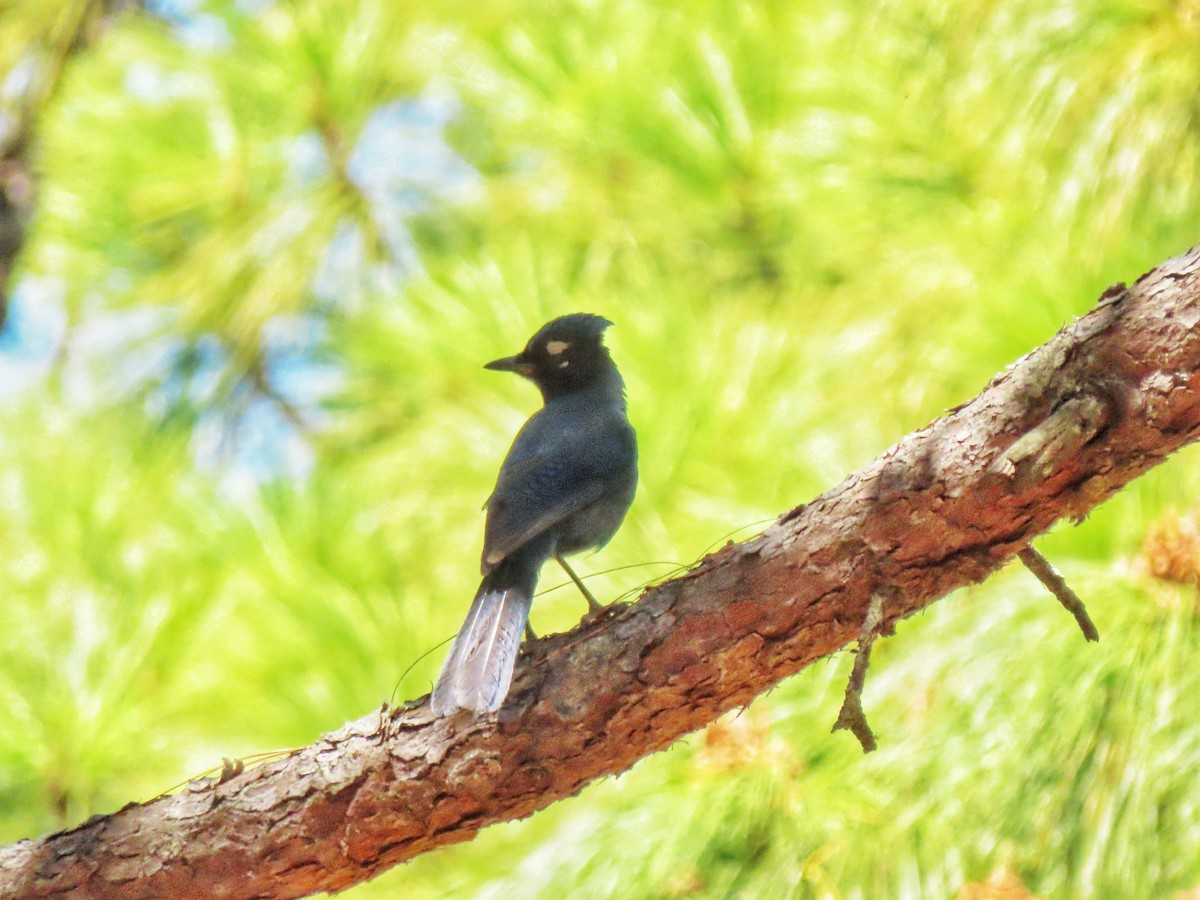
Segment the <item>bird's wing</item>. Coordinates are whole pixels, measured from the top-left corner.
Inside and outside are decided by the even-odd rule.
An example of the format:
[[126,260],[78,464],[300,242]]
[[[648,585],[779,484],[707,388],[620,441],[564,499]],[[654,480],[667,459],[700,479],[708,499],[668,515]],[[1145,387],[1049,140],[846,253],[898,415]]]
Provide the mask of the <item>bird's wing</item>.
[[[513,461],[507,467],[512,471],[501,470],[501,474],[506,481],[517,481],[526,476],[541,460],[542,456],[534,456],[518,461]],[[481,506],[481,510],[488,510],[501,487],[499,482]]]
[[612,488],[612,478],[620,469],[619,460],[623,457],[606,443],[620,444],[616,439],[580,440],[579,436],[567,432],[548,442],[539,442],[538,452],[525,455],[518,441],[503,465],[496,487],[488,501],[482,569],[486,573],[518,547],[599,499]]

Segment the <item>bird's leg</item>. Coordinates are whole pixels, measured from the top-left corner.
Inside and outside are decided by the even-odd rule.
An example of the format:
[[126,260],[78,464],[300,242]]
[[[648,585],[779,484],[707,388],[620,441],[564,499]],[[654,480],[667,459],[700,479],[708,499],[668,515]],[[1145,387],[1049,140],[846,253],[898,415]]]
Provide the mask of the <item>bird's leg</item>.
[[605,607],[596,600],[580,579],[566,562],[562,555],[556,552],[554,557],[570,578],[581,592],[587,601],[589,606],[590,612],[594,614],[602,611]]

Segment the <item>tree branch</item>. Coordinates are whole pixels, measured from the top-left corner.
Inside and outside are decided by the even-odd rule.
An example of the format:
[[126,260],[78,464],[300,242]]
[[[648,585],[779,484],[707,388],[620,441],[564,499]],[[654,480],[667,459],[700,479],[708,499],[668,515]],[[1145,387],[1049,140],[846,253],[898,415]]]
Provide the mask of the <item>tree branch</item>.
[[1060,602],[1075,618],[1086,640],[1094,642],[1099,641],[1099,634],[1082,601],[1069,586],[1059,572],[1030,544],[1018,553],[1019,559]]
[[849,730],[859,741],[864,753],[869,753],[877,749],[877,743],[862,707],[862,696],[872,648],[880,633],[878,628],[883,620],[883,594],[877,593],[872,596],[859,636],[855,659],[847,684],[843,704],[831,731]]
[[0,850],[0,896],[161,896],[290,897],[347,887],[432,848],[468,839],[487,824],[522,817],[579,791],[595,778],[618,773],[858,638],[873,596],[886,596],[880,629],[997,570],[1062,517],[1076,519],[1200,434],[1200,246],[1144,275],[1133,287],[1108,290],[1096,308],[995,378],[977,398],[902,440],[874,462],[810,503],[784,514],[760,536],[721,548],[687,574],[645,592],[638,602],[563,634],[535,641],[521,662],[507,706],[495,717],[435,719],[423,698],[391,712],[384,730],[377,711],[289,757],[90,820],[75,829]]

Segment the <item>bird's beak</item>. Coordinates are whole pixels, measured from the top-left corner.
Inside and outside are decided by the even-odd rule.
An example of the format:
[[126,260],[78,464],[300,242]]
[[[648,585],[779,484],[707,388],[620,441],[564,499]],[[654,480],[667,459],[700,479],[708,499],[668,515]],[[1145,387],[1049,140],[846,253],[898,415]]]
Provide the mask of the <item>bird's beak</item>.
[[533,371],[533,366],[519,355],[495,360],[486,364],[484,368],[490,370],[512,372],[529,378]]

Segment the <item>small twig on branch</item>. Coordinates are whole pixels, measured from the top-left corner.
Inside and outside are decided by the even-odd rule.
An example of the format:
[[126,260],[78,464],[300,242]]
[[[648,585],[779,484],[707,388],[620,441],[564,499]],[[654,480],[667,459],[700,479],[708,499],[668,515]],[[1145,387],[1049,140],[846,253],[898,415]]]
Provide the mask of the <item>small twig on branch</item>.
[[1018,552],[1019,559],[1062,604],[1075,618],[1086,640],[1095,642],[1099,640],[1098,632],[1082,601],[1067,584],[1062,576],[1031,544]]
[[877,750],[877,744],[862,707],[862,694],[867,670],[869,666],[871,649],[880,632],[883,609],[883,595],[877,591],[871,598],[869,607],[859,635],[855,661],[847,683],[844,701],[832,730],[850,730],[861,744],[865,754]]

